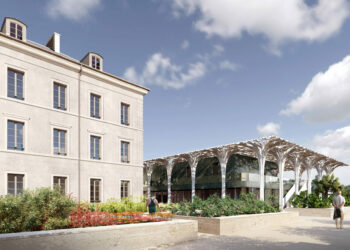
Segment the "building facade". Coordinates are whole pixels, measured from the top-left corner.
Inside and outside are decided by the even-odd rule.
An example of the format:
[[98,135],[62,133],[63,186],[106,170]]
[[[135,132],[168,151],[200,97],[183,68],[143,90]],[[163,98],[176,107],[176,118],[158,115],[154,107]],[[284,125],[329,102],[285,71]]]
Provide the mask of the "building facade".
[[78,199],[94,202],[105,201],[110,198],[118,198],[126,196],[141,196],[143,187],[143,98],[149,90],[103,71],[103,57],[96,53],[90,52],[80,61],[70,58],[60,52],[60,35],[55,32],[45,47],[27,40],[27,28],[25,24],[13,18],[5,18],[0,34],[0,190],[0,195],[20,193],[24,189],[32,189],[57,185],[61,186],[61,191]]

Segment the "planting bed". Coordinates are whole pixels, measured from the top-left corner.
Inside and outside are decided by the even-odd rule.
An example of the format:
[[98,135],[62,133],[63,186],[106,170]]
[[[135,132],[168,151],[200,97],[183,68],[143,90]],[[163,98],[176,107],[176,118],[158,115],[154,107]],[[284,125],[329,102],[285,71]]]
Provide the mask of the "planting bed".
[[214,217],[210,218],[206,217],[184,216],[174,216],[175,219],[194,220],[198,222],[198,232],[203,233],[213,234],[220,235],[231,235],[239,231],[245,231],[249,232],[249,230],[259,228],[263,229],[278,225],[285,225],[293,221],[298,220],[298,213],[281,212],[279,213],[274,213],[256,214],[244,215],[221,217]]
[[32,232],[15,233],[7,234],[0,234],[0,249],[14,249],[18,250],[39,249],[62,249],[69,250],[82,249],[86,250],[95,249],[132,249],[145,248],[165,244],[173,244],[197,239],[198,228],[196,221],[182,220],[170,221],[152,223],[145,223],[122,225],[82,228]]
[[[333,218],[334,209],[332,208],[287,208],[286,211],[289,212],[295,212],[299,213],[299,216],[316,217],[320,217]],[[344,214],[345,218],[350,218],[350,207],[344,207]]]

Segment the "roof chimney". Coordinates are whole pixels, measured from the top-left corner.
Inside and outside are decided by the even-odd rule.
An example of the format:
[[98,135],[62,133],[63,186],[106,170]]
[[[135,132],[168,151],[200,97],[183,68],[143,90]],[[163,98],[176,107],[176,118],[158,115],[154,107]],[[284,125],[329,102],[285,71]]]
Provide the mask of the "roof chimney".
[[47,43],[46,46],[54,51],[58,53],[60,53],[60,37],[61,35],[55,32],[54,33],[50,39]]

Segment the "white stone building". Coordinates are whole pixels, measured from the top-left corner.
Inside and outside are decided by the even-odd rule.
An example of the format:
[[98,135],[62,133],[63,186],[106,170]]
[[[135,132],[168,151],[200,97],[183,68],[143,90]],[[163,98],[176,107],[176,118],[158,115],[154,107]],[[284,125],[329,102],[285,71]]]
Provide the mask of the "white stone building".
[[70,194],[80,200],[87,200],[93,202],[105,201],[111,197],[119,198],[125,196],[142,196],[143,187],[143,96],[147,94],[148,89],[107,73],[103,72],[103,57],[90,51],[80,62],[60,53],[60,35],[55,32],[45,47],[27,40],[27,28],[25,24],[13,18],[5,18],[0,34],[0,195],[19,193],[23,189],[34,189],[38,187],[52,187],[57,183],[66,194]]

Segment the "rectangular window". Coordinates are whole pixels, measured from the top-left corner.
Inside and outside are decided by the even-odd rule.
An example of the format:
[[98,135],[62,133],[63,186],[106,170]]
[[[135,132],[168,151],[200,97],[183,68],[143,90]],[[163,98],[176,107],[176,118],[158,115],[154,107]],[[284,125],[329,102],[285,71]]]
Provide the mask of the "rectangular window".
[[91,94],[90,97],[90,116],[96,118],[100,119],[100,99],[101,97],[97,95],[93,94]]
[[96,58],[96,69],[99,70],[100,70],[100,59],[98,58]]
[[24,185],[24,175],[22,174],[8,174],[8,182],[7,184],[8,194],[11,194],[16,195],[22,193]]
[[92,67],[95,68],[96,68],[96,57],[94,56],[92,56]]
[[67,177],[54,176],[53,179],[54,188],[58,187],[62,195],[65,195],[66,193],[66,187]]
[[12,22],[10,24],[10,36],[14,38],[16,38],[16,24]]
[[17,39],[22,40],[22,26],[18,25],[17,26]]
[[12,22],[10,24],[10,36],[14,38],[16,38],[20,40],[24,39],[22,38],[23,30],[22,26]]
[[54,154],[57,155],[66,155],[66,137],[67,131],[58,129],[54,129],[53,134],[53,140]]
[[54,108],[62,110],[66,110],[66,86],[61,84],[55,83],[54,82],[53,97],[53,102]]
[[15,98],[20,100],[24,100],[23,91],[23,82],[24,74],[20,72],[15,71],[10,69],[8,69],[8,97]]
[[100,143],[101,137],[91,135],[90,138],[90,157],[91,159],[95,159],[100,160]]
[[91,64],[92,68],[94,68],[98,70],[100,70],[100,58],[96,57],[97,56],[92,56],[92,60]]
[[129,142],[121,141],[121,162],[128,163],[129,163]]
[[129,187],[130,181],[128,181],[122,180],[121,183],[121,198],[125,198],[129,196]]
[[101,201],[100,198],[101,179],[90,179],[90,202],[99,202]]
[[8,120],[8,139],[7,141],[8,145],[8,149],[12,150],[23,151],[24,151],[24,132],[23,134],[24,123],[13,121]]
[[121,124],[125,125],[129,125],[129,105],[124,103],[121,103]]

